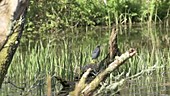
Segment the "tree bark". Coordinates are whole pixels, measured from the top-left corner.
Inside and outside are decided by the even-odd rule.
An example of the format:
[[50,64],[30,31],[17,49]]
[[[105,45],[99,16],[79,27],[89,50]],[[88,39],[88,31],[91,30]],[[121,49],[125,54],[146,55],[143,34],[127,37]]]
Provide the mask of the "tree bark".
[[29,0],[1,0],[0,3],[0,88],[1,86],[6,74],[7,74],[8,67],[9,67],[12,60],[14,54],[19,44],[21,36],[22,36],[22,32],[24,27],[25,16],[26,10],[28,6]]

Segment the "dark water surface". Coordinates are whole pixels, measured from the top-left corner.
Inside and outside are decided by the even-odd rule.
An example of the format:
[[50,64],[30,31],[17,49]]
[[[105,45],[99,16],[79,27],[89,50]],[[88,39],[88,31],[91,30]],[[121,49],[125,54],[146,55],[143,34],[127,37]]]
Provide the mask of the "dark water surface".
[[[73,70],[75,64],[81,65],[82,64],[86,64],[91,60],[89,59],[91,52],[97,44],[102,44],[102,52],[99,60],[103,58],[107,52],[108,46],[108,42],[111,31],[111,29],[104,27],[97,27],[95,28],[79,28],[65,31],[57,33],[31,33],[33,34],[27,33],[23,34],[22,42],[19,47],[12,63],[6,78],[0,91],[0,96],[22,96],[23,94],[27,96],[44,96],[47,94],[46,77],[45,79],[47,73],[51,74],[55,73],[60,76],[71,80],[72,75],[65,74],[62,70],[67,70],[63,71],[71,74],[69,70]],[[164,65],[163,67],[155,70],[146,72],[138,77],[126,80],[125,84],[123,84],[120,93],[121,96],[170,96],[170,55],[169,51],[170,43],[170,28],[165,27],[160,25],[156,26],[149,27],[146,25],[135,25],[130,28],[127,26],[119,27],[118,36],[118,44],[122,53],[132,47],[137,49],[139,53],[136,57],[136,59],[143,59],[135,63],[141,65],[128,65],[123,67],[119,70],[129,70],[130,67],[132,71],[131,74],[132,75],[142,71],[150,66],[157,64],[159,68],[159,66]],[[54,93],[58,92],[56,86],[61,86],[56,84],[55,83],[52,90]],[[68,62],[73,62],[73,66],[66,67]],[[50,45],[51,49],[47,50],[44,49]],[[60,70],[55,67],[59,66],[64,68]],[[66,56],[62,58],[63,52]],[[39,44],[43,48],[40,50]],[[48,53],[52,55],[46,55],[46,51]],[[57,82],[54,79],[52,82],[53,83]],[[33,53],[35,50],[35,54],[31,57]],[[36,54],[40,55],[37,57],[33,57],[37,55]],[[54,62],[59,62],[56,64],[52,63]],[[47,64],[52,64],[48,67]],[[68,49],[63,51],[62,50],[61,49]],[[42,61],[45,63],[41,65]],[[51,56],[57,56],[54,58]],[[60,65],[62,62],[63,66]],[[30,57],[26,57],[29,55]]]

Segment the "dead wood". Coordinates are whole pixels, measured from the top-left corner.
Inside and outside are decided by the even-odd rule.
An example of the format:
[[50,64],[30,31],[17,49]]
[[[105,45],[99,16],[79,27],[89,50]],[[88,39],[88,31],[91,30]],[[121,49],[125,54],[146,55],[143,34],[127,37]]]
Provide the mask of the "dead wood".
[[95,64],[88,64],[84,66],[83,66],[81,70],[82,70],[82,74],[83,73],[89,68],[91,68],[94,75],[95,72],[96,74],[103,70],[114,60],[115,56],[120,56],[121,54],[119,53],[121,53],[118,47],[117,40],[117,31],[118,31],[114,26],[112,29],[112,32],[109,38],[109,46],[108,53],[104,59],[99,62]]
[[[79,82],[78,83],[74,83],[76,84],[74,89],[68,93],[67,89],[64,88],[62,91],[66,92],[70,96],[87,96],[92,95],[95,90],[100,86],[100,82],[104,81],[108,75],[116,69],[121,65],[129,58],[130,58],[135,55],[136,51],[135,49],[131,49],[120,56],[120,53],[117,42],[117,31],[114,27],[112,30],[112,32],[109,41],[109,45],[108,52],[107,56],[100,62],[95,64],[90,64],[86,65],[81,69],[78,70],[84,70],[81,72],[85,73],[81,76],[80,75],[80,79],[78,79]],[[92,78],[90,74],[92,73],[90,72],[94,72],[96,73],[96,77],[95,74]],[[66,83],[62,85],[68,84],[69,81],[66,81]],[[68,86],[72,89],[74,87],[72,86]],[[115,59],[116,55],[118,57]],[[78,80],[74,81],[74,82],[78,82],[76,81]]]
[[113,61],[115,62],[111,62],[108,67],[96,76],[94,80],[93,80],[88,84],[87,85],[84,81],[89,78],[86,76],[89,74],[89,70],[90,70],[92,69],[86,70],[88,71],[84,73],[79,82],[80,83],[76,84],[80,86],[75,86],[75,90],[69,93],[71,94],[68,95],[73,96],[88,96],[92,95],[95,90],[97,89],[100,84],[100,82],[104,81],[108,75],[120,66],[128,59],[135,55],[136,54],[136,50],[132,48],[133,49],[131,49],[123,54],[119,57],[118,57]]

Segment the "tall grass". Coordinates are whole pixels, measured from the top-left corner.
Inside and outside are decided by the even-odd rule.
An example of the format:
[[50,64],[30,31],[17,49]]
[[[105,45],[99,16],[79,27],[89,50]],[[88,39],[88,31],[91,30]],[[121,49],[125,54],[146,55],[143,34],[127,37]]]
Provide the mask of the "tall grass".
[[[37,40],[33,42],[31,41],[21,44],[14,57],[14,59],[9,69],[6,81],[8,80],[16,85],[24,88],[24,90],[18,89],[14,87],[9,88],[10,84],[6,85],[4,84],[1,91],[4,89],[9,89],[5,91],[8,93],[1,93],[4,94],[9,95],[12,90],[17,90],[16,94],[19,93],[33,95],[37,96],[38,95],[46,94],[46,79],[47,75],[51,75],[53,79],[52,80],[53,84],[52,85],[52,92],[58,92],[57,90],[61,87],[53,77],[54,76],[60,77],[66,80],[73,80],[74,75],[73,73],[75,66],[82,66],[91,62],[91,53],[94,48],[100,43],[102,46],[102,51],[99,60],[100,60],[106,56],[108,47],[108,42],[109,32],[102,30],[106,32],[102,32],[96,31],[86,33],[76,37],[74,32],[74,38],[71,33],[68,38],[66,35],[60,35],[64,37],[61,40],[58,35],[56,40],[51,40],[55,37],[50,38],[47,35],[46,40]],[[160,69],[156,69],[155,72],[158,74],[165,72],[168,69],[170,60],[170,52],[167,46],[163,47],[162,44],[166,42],[168,43],[168,39],[162,40],[167,34],[163,33],[159,30],[155,28],[151,29],[144,28],[143,26],[140,30],[143,32],[138,32],[139,28],[135,29],[130,29],[127,33],[123,28],[122,34],[118,34],[119,41],[118,39],[119,47],[123,53],[131,47],[135,47],[138,51],[137,55],[126,62],[126,64],[120,67],[118,72],[113,73],[110,77],[113,78],[110,80],[115,80],[115,76],[124,71],[125,75],[129,72],[128,76],[133,75],[149,68],[153,66],[159,67],[164,66]],[[152,73],[149,72],[145,74],[148,75]],[[119,29],[119,33],[122,31]],[[60,42],[56,41],[59,39]],[[134,37],[139,36],[136,38]]]

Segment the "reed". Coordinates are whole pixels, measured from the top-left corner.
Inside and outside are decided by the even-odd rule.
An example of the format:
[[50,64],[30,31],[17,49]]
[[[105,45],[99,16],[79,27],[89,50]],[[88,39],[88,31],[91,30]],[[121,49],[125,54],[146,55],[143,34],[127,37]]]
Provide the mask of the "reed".
[[[9,78],[9,80],[18,86],[24,87],[24,91],[20,91],[24,94],[34,94],[39,95],[46,94],[46,85],[47,75],[51,76],[51,83],[52,89],[51,87],[52,92],[51,94],[57,90],[55,86],[57,82],[54,80],[53,76],[57,76],[63,78],[67,80],[73,80],[74,75],[73,73],[75,66],[82,66],[86,64],[91,63],[91,52],[99,43],[102,44],[102,51],[99,60],[105,57],[108,52],[108,42],[109,32],[105,34],[101,33],[96,36],[96,32],[101,32],[97,31],[93,31],[95,32],[91,32],[84,34],[80,37],[74,37],[70,34],[71,37],[63,36],[63,39],[57,38],[61,41],[58,43],[56,43],[56,40],[47,39],[46,41],[40,40],[35,41],[34,44],[31,40],[30,42],[21,44],[26,46],[20,46],[15,55],[12,63],[9,69],[7,77]],[[136,46],[134,47],[137,48],[138,52],[137,56],[134,57],[127,61],[125,65],[121,66],[117,72],[113,73],[110,77],[110,81],[117,80],[115,77],[124,71],[124,76],[130,76],[140,72],[149,68],[156,65],[155,71],[146,73],[145,72],[146,77],[155,72],[157,75],[164,72],[169,69],[170,56],[168,48],[161,46],[162,44],[161,38],[163,38],[160,34],[164,35],[155,28],[151,29],[147,29],[147,27],[143,27],[141,34],[134,33],[136,34],[130,33],[135,31],[130,29],[129,28],[130,34],[123,29],[122,33],[118,35],[119,40],[118,41],[121,52],[124,52],[132,46]],[[12,87],[10,90],[9,86],[2,86],[2,88],[8,89],[6,93],[3,92],[2,94],[7,94],[13,90]],[[168,45],[168,39],[163,41],[166,41]],[[17,91],[22,90],[16,88]],[[136,35],[139,37],[135,39]],[[121,34],[124,34],[122,38]],[[95,38],[99,36],[101,38]],[[160,68],[158,67],[163,66]],[[121,32],[121,30],[118,31]]]

